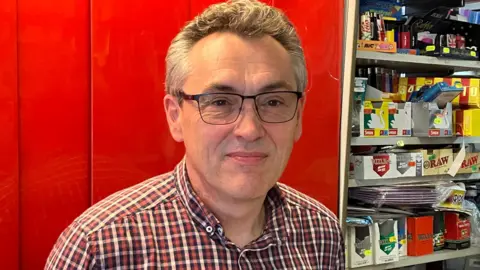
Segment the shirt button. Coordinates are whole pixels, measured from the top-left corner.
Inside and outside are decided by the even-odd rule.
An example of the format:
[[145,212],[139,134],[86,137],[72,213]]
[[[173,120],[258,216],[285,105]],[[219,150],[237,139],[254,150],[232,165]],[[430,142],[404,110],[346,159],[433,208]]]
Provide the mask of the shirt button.
[[222,235],[223,233],[223,228],[222,227],[218,227],[217,230],[218,234]]
[[213,232],[213,228],[211,226],[207,226],[206,229],[207,233],[211,234]]

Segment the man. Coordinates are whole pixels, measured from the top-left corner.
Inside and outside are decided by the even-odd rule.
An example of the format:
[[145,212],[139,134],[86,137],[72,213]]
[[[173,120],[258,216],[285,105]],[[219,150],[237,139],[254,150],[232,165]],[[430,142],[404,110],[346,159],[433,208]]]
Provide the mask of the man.
[[46,264],[46,269],[344,269],[344,246],[340,227],[334,215],[318,202],[282,184],[277,183],[287,163],[294,144],[300,137],[302,130],[302,115],[305,102],[306,72],[304,56],[296,31],[282,12],[259,2],[243,0],[213,5],[186,25],[172,42],[167,55],[166,94],[164,105],[171,134],[176,141],[185,143],[186,156],[172,172],[154,178],[112,195],[91,208],[74,221],[61,235]]

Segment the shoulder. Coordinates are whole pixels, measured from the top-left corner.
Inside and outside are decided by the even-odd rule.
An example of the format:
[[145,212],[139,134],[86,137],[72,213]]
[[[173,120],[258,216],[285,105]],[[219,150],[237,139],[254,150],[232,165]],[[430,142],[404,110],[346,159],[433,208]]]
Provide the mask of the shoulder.
[[104,227],[121,220],[126,217],[134,215],[140,212],[152,209],[163,204],[167,204],[176,198],[177,190],[176,192],[175,177],[173,171],[165,174],[151,178],[131,187],[119,191],[105,198],[88,209],[73,222],[83,228],[81,228],[87,235],[100,230]]
[[334,230],[337,230],[341,235],[341,230],[339,221],[335,214],[321,203],[307,195],[300,192],[284,184],[279,183],[279,187],[285,199],[288,208],[294,209],[305,215],[321,218],[321,224],[329,227]]

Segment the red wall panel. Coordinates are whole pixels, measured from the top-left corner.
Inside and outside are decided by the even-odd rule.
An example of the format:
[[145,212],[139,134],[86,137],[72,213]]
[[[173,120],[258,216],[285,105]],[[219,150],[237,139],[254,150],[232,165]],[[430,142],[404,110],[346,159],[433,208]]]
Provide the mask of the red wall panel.
[[338,213],[339,184],[340,124],[341,74],[343,42],[343,16],[344,0],[329,1],[307,0],[274,0],[274,5],[283,10],[294,23],[301,38],[306,57],[309,83],[307,89],[307,95],[302,137],[295,146],[289,163],[283,176],[282,181],[311,196],[323,203],[334,212]]
[[136,1],[118,0],[92,0],[92,30],[93,110],[93,198],[95,202],[116,191],[144,180],[149,177],[169,171],[183,156],[183,145],[174,142],[169,133],[163,107],[165,66],[164,61],[170,41],[184,24],[188,15],[188,0],[181,0],[172,2],[140,0]]
[[62,230],[89,206],[89,163],[90,121],[89,106],[90,102],[89,31],[89,8],[88,1],[80,0],[65,1],[45,0],[18,0],[18,28],[19,42],[18,46],[20,125],[20,211],[21,218],[20,257],[21,269],[42,269],[49,252]]
[[2,0],[0,7],[0,121],[0,240],[0,258],[2,258],[0,264],[2,269],[18,269],[18,254],[19,244],[18,240],[19,232],[19,216],[18,212],[19,208],[18,184],[19,186],[18,169],[18,107],[17,100],[18,96],[17,87],[17,53],[16,0]]

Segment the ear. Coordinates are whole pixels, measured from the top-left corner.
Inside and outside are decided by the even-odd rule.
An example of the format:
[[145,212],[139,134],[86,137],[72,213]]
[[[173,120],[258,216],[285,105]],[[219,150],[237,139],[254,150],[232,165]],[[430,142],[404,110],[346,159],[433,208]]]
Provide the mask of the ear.
[[169,94],[164,97],[164,107],[168,124],[170,132],[174,140],[178,142],[183,142],[182,117],[182,111],[177,98]]
[[302,134],[302,125],[303,113],[305,105],[306,100],[306,96],[304,95],[299,101],[297,111],[297,124],[295,132],[295,136],[294,138],[296,143],[299,140]]

